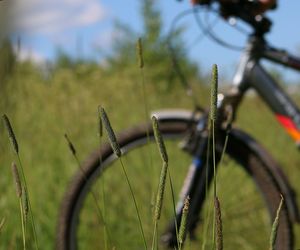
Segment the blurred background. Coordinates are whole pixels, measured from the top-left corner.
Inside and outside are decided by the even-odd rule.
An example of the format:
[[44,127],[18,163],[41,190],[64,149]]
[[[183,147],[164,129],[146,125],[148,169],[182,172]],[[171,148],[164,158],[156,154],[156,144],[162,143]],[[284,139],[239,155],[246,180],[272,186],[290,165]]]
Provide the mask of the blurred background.
[[[212,64],[217,63],[219,67],[221,87],[225,89],[228,85],[238,62],[240,50],[230,50],[212,42],[197,25],[192,14],[181,17],[181,13],[191,8],[189,1],[173,1],[129,0],[125,1],[91,0],[84,1],[72,0],[37,0],[17,1],[1,0],[0,5],[1,42],[0,47],[0,112],[9,115],[20,145],[20,153],[28,178],[29,188],[32,194],[32,206],[37,219],[37,232],[44,249],[53,249],[57,213],[64,192],[71,177],[77,170],[76,163],[70,154],[63,135],[67,133],[77,149],[81,162],[98,146],[97,133],[97,107],[102,104],[110,115],[114,128],[118,131],[144,120],[143,99],[141,85],[141,73],[137,65],[135,46],[137,40],[140,36],[143,42],[145,63],[144,74],[148,100],[150,109],[169,108],[193,108],[193,103],[174,70],[167,43],[170,30],[173,26],[171,40],[181,67],[197,98],[202,105],[206,105],[208,101],[210,70]],[[276,122],[273,116],[257,96],[251,95],[246,99],[240,116],[237,125],[249,132],[271,151],[277,161],[284,166],[284,171],[299,194],[300,190],[298,183],[300,160],[297,150],[292,141]],[[0,219],[6,217],[5,229],[0,236],[0,245],[7,249],[15,249],[21,246],[21,232],[15,228],[19,223],[17,202],[10,167],[12,161],[16,160],[8,140],[3,124],[0,124],[0,164],[1,168],[0,183]],[[272,32],[266,37],[270,43],[300,55],[300,34],[298,29],[300,1],[279,1],[277,10],[267,13],[273,22]],[[198,10],[202,20],[213,29],[216,35],[228,43],[239,48],[244,46],[247,35],[252,30],[240,23],[236,24],[242,32],[224,22],[215,14]],[[299,74],[282,67],[266,64],[268,68],[284,88],[292,94],[295,102],[300,103],[299,93]]]

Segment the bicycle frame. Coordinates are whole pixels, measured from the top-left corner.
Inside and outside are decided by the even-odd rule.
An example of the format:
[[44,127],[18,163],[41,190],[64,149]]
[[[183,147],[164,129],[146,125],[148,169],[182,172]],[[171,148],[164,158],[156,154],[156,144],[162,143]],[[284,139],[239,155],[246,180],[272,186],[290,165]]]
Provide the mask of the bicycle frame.
[[[248,89],[254,89],[268,105],[275,114],[278,120],[300,147],[300,111],[290,98],[263,67],[260,63],[260,59],[264,58],[272,61],[300,71],[300,60],[290,55],[284,51],[275,49],[269,47],[261,36],[251,36],[242,55],[239,66],[234,77],[232,86],[229,92],[220,99],[218,117],[216,128],[217,132],[220,129],[224,131],[223,122],[227,123],[227,106],[231,106],[234,118],[239,105]],[[207,148],[208,136],[205,132],[207,123],[207,116],[205,116],[197,122],[196,134],[192,134],[191,139],[193,141],[200,139],[196,144],[189,141],[186,142],[187,150],[194,156],[194,160],[191,165],[182,189],[180,200],[177,206],[177,223],[180,223],[181,216],[184,197],[189,195],[193,201],[190,208],[188,220],[189,222],[187,227],[190,234],[192,233],[199,219],[199,213],[206,195],[204,191],[210,184],[213,178],[212,168],[210,168],[205,164]],[[286,202],[293,217],[294,221],[299,221],[298,210],[295,202],[293,193],[285,178],[282,174],[278,174],[280,184],[284,183],[282,187],[287,195]],[[174,222],[171,222],[167,232],[171,232],[174,237],[171,242],[176,242]],[[251,141],[246,135],[242,135],[242,140]],[[191,145],[198,145],[194,149],[187,148]],[[219,162],[221,156],[217,156],[216,162]],[[259,148],[259,147],[253,140],[252,144]],[[208,161],[212,161],[210,154]]]
[[255,90],[267,104],[274,113],[277,119],[299,146],[300,146],[300,112],[298,108],[291,99],[262,66],[259,60],[263,58],[271,61],[300,71],[300,60],[290,55],[284,51],[271,48],[267,45],[263,38],[255,36],[250,38],[248,44],[243,54],[238,68],[233,80],[233,87],[227,96],[225,94],[224,101],[224,105],[232,105],[234,112],[237,108],[246,91],[251,88]]

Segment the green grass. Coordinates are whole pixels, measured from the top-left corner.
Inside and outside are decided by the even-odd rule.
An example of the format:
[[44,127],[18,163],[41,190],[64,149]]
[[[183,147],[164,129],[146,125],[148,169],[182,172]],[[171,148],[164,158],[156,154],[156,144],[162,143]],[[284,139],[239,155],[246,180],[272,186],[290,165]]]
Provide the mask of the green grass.
[[[140,88],[140,72],[125,71],[115,75],[108,75],[100,69],[90,70],[83,66],[74,72],[66,69],[56,71],[50,80],[44,80],[36,70],[26,64],[18,68],[16,73],[9,79],[5,88],[2,86],[0,109],[1,114],[5,113],[9,116],[20,145],[20,153],[27,178],[28,189],[30,190],[32,210],[34,211],[37,234],[41,249],[53,249],[58,209],[64,192],[71,177],[78,169],[65,142],[64,133],[68,134],[76,146],[79,159],[83,160],[99,145],[97,117],[97,108],[99,104],[105,106],[110,115],[115,131],[119,131],[145,119],[144,111],[140,106],[143,101],[142,92]],[[283,169],[297,193],[300,193],[298,182],[300,174],[299,170],[300,162],[299,154],[292,141],[276,122],[274,118],[261,101],[252,97],[243,102],[237,124],[252,134],[271,152],[275,159],[283,165]],[[22,234],[20,230],[19,208],[14,189],[10,166],[14,158],[3,124],[0,124],[0,147],[1,151],[0,160],[1,171],[0,180],[1,197],[0,202],[0,218],[6,217],[0,236],[0,249],[20,249],[22,245]],[[125,197],[121,194],[112,196],[105,204],[109,230],[114,230],[118,236],[118,241],[114,242],[116,246],[128,245],[129,249],[139,249],[143,244],[139,231],[133,204],[113,210],[109,209],[119,204],[130,204],[130,197]],[[124,156],[124,162],[131,180],[139,180],[133,182],[133,187],[139,203],[143,205],[141,211],[146,236],[151,245],[153,230],[151,201],[152,195],[142,188],[148,181],[150,186],[158,187],[160,167],[154,170],[153,180],[149,179],[143,168],[143,156],[147,155],[148,149],[144,149],[131,156]],[[169,92],[157,91],[154,86],[146,84],[148,103],[150,110],[162,108],[192,108],[192,102],[180,86],[176,86]],[[224,241],[224,250],[229,243],[235,228],[248,225],[246,220],[242,226],[240,220],[230,221],[225,219],[230,217],[231,205],[242,197],[231,197],[227,189],[229,177],[227,177],[228,170],[218,173],[218,194],[222,208]],[[178,194],[186,171],[177,151],[177,144],[167,143],[175,193]],[[91,205],[81,215],[88,223],[88,228],[80,228],[80,234],[96,244],[93,246],[99,245],[99,235],[105,235],[97,226],[97,214],[90,210],[95,206]],[[119,166],[107,172],[104,185],[105,193],[127,189],[119,163],[115,163]],[[164,201],[165,207],[160,223],[159,234],[163,231],[163,224],[173,215],[172,200],[169,188],[167,188]],[[231,173],[247,184],[249,179],[241,173],[231,161],[226,161]],[[208,104],[209,95],[206,89],[196,87],[197,94],[204,103]],[[247,230],[244,237],[236,240],[237,247],[247,248]],[[154,166],[161,166],[159,153],[153,155]],[[29,237],[27,241],[29,250],[34,246],[33,237]],[[249,183],[247,192],[254,197],[254,187]],[[241,184],[237,181],[229,186],[233,189]],[[186,249],[194,249],[193,242],[190,248],[188,243]],[[300,247],[300,240],[296,239],[296,246]],[[120,223],[120,215],[125,223]],[[265,216],[259,213],[252,216]],[[93,201],[91,196],[87,204]],[[151,152],[158,152],[155,147]],[[81,241],[82,250],[85,242]],[[99,191],[103,186],[99,183]],[[201,245],[201,237],[197,243]],[[298,236],[300,231],[297,227]],[[266,231],[261,233],[270,234]]]
[[[5,113],[9,116],[20,146],[20,154],[28,180],[28,188],[32,193],[32,208],[35,214],[37,227],[37,235],[43,249],[53,249],[56,220],[59,206],[64,192],[70,179],[78,168],[71,155],[65,141],[64,134],[68,134],[77,148],[79,160],[83,161],[99,144],[97,133],[97,108],[100,103],[106,107],[115,126],[115,130],[119,131],[136,123],[144,120],[144,113],[143,109],[138,108],[143,99],[141,95],[135,94],[140,91],[138,87],[140,77],[139,73],[125,72],[112,76],[98,70],[86,73],[87,69],[83,66],[75,72],[68,70],[59,70],[55,72],[51,80],[47,81],[42,78],[37,70],[32,68],[28,65],[23,65],[18,68],[16,73],[9,79],[2,94],[0,102],[0,110],[1,114]],[[22,246],[21,234],[19,234],[19,228],[18,205],[12,180],[10,166],[15,157],[2,122],[0,128],[1,137],[0,146],[1,150],[0,161],[1,168],[0,185],[1,193],[0,212],[1,216],[6,218],[5,228],[0,237],[0,246],[18,248]],[[147,88],[150,106],[154,109],[165,107],[176,107],[178,103],[182,107],[192,107],[188,99],[178,98],[185,93],[180,87],[170,93],[169,98],[162,98],[166,95],[161,93],[156,94],[156,90],[151,86]]]

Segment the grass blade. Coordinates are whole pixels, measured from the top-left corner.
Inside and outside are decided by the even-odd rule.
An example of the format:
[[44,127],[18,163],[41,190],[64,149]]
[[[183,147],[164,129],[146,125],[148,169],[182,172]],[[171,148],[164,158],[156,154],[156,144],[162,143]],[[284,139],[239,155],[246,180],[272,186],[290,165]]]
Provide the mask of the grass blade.
[[104,109],[101,106],[99,110],[102,122],[107,133],[110,144],[116,156],[119,158],[121,166],[129,188],[133,200],[137,215],[141,232],[144,244],[145,249],[147,249],[147,245],[141,220],[141,219],[138,207],[133,190],[132,186],[130,181],[125,167],[122,161],[121,157],[122,155],[120,147],[118,143],[114,132],[108,117]]
[[35,223],[31,205],[27,183],[25,174],[21,159],[19,153],[19,149],[18,145],[17,140],[10,122],[9,119],[5,113],[3,116],[4,124],[8,133],[9,138],[11,142],[13,148],[16,154],[18,159],[19,165],[21,172],[22,180],[24,184],[24,189],[26,192],[28,196],[28,205],[31,218],[31,223],[33,231],[35,244],[35,248],[38,249],[39,249],[38,245],[38,241],[36,231]]
[[277,234],[279,223],[280,214],[284,200],[283,196],[281,195],[280,194],[281,198],[278,208],[276,212],[276,216],[273,223],[271,231],[270,240],[270,250],[275,250],[275,244],[277,236]]

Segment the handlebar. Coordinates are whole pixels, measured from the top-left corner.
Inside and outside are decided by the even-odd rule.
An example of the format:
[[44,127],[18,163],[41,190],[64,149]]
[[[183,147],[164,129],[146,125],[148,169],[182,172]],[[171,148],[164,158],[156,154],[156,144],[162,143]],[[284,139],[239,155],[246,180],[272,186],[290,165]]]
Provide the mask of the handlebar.
[[[258,36],[262,36],[266,33],[270,31],[272,23],[268,18],[261,14],[255,14],[260,7],[260,4],[258,0],[232,0],[228,1],[216,0],[193,0],[193,2],[202,5],[206,5],[208,6],[217,1],[219,4],[220,15],[225,18],[232,17],[236,17],[242,20],[247,23],[252,27],[254,31],[254,35]],[[271,9],[277,8],[275,4]]]

